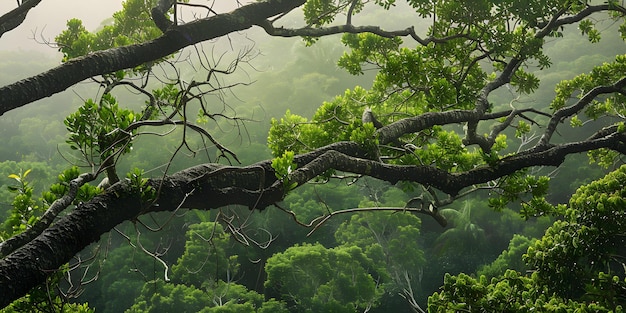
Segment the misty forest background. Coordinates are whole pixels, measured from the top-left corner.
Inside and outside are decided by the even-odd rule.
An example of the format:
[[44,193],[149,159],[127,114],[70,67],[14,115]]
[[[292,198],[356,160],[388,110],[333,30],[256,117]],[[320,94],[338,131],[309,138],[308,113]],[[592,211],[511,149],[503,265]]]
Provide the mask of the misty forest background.
[[[227,289],[238,290],[254,303],[281,296],[273,291],[268,271],[283,266],[302,267],[312,279],[300,279],[290,299],[281,298],[294,313],[298,311],[296,304],[315,309],[316,282],[327,274],[320,264],[336,264],[333,275],[340,278],[340,272],[354,270],[340,267],[342,255],[356,253],[349,248],[358,246],[364,251],[372,247],[371,237],[386,237],[381,258],[387,260],[385,273],[373,291],[382,294],[369,312],[404,312],[410,309],[401,292],[410,286],[417,302],[426,304],[428,296],[439,290],[446,273],[493,277],[502,274],[506,268],[525,271],[521,256],[533,240],[541,237],[554,220],[550,217],[523,220],[515,203],[495,215],[488,205],[488,192],[477,192],[442,209],[454,209],[457,213],[449,214],[450,224],[444,229],[430,217],[399,213],[360,213],[337,215],[307,236],[311,229],[293,222],[292,217],[275,207],[260,212],[237,207],[229,207],[207,212],[189,210],[151,215],[140,223],[125,223],[77,256],[85,260],[82,269],[84,286],[74,286],[71,302],[86,303],[98,312],[150,311],[195,311],[203,298],[228,302]],[[224,84],[244,83],[214,97],[215,103],[231,114],[244,119],[243,123],[221,122],[208,132],[220,135],[221,142],[234,151],[243,165],[272,158],[266,142],[272,118],[279,118],[288,112],[310,118],[321,104],[357,86],[370,88],[374,72],[353,76],[338,68],[336,62],[345,50],[338,36],[324,38],[309,48],[301,41],[264,36],[257,28],[193,48],[186,48],[177,57],[183,78],[193,79],[199,61],[196,49],[201,49],[206,57],[227,64],[239,56],[240,51],[250,51],[249,58]],[[0,128],[4,143],[0,148],[0,220],[8,219],[15,195],[6,187],[16,185],[10,175],[31,170],[27,178],[38,195],[56,181],[58,175],[71,166],[82,166],[66,143],[68,136],[63,120],[89,98],[94,98],[102,92],[95,83],[85,82],[52,97],[10,112],[0,117]],[[513,93],[501,92],[490,98],[495,107],[517,104],[548,104],[554,97],[553,86],[560,81],[591,70],[593,65],[613,60],[616,54],[626,53],[626,46],[609,23],[597,27],[603,30],[602,45],[593,45],[575,29],[566,29],[564,37],[546,44],[545,53],[555,61],[549,71],[537,72],[542,86],[531,96],[516,97]],[[327,212],[358,207],[401,207],[419,192],[398,184],[394,186],[371,179],[360,179],[352,187],[351,180],[309,184],[288,195],[281,207],[296,212],[304,224]],[[117,166],[120,173],[141,167],[149,177],[161,177],[180,142],[183,130],[173,127],[170,133],[139,137],[130,153]],[[566,203],[578,187],[601,177],[611,170],[590,163],[586,155],[570,156],[560,169],[546,168],[532,169],[536,173],[551,176],[549,199],[552,204]],[[0,54],[0,84],[5,85],[41,72],[58,64],[63,56],[32,50],[2,50]],[[187,142],[202,153],[177,153],[171,163],[169,172],[217,159],[214,147],[203,148],[201,140],[192,136]],[[142,97],[129,91],[116,94],[118,102],[138,110],[144,105]],[[580,138],[597,130],[584,126],[559,135],[563,138]],[[371,14],[366,17],[375,24],[384,19],[391,23],[386,12],[382,15]],[[195,299],[176,302],[176,291]],[[402,10],[395,10],[394,20],[402,26]],[[219,216],[232,222],[228,225],[212,223]],[[196,291],[209,290],[211,285],[216,294]],[[61,282],[66,287],[79,281]]]

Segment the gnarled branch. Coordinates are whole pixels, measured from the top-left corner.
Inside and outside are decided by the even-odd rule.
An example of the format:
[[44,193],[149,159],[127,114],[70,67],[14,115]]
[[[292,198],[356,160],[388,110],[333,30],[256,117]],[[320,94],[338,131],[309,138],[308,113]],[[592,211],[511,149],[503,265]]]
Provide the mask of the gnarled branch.
[[224,36],[230,33],[247,29],[270,17],[289,11],[303,4],[306,0],[268,0],[261,2],[255,2],[237,9],[232,12],[194,21],[180,26],[171,27],[160,37],[149,42],[100,51],[81,57],[73,59],[51,70],[0,88],[0,115],[24,105],[62,91],[79,82],[95,76],[135,67],[145,63],[165,57],[183,48],[197,43]]

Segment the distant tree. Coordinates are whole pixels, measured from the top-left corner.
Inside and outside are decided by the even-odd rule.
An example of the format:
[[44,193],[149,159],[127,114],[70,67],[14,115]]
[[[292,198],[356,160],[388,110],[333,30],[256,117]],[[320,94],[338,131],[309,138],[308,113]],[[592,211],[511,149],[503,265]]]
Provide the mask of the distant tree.
[[[481,311],[494,312],[519,312],[523,311],[554,312],[568,311],[621,312],[626,304],[626,275],[624,260],[626,226],[623,218],[626,213],[623,196],[626,191],[626,165],[591,184],[581,187],[572,198],[568,207],[560,206],[557,210],[565,215],[564,220],[555,222],[540,240],[531,242],[521,237],[514,237],[509,253],[504,253],[495,263],[479,271],[494,278],[489,278],[483,275],[476,279],[464,274],[456,276],[446,275],[442,290],[429,298],[429,311],[434,312]],[[503,272],[503,268],[519,268],[519,253],[512,253],[521,246],[529,246],[523,257],[527,271],[521,272],[510,269]],[[502,266],[508,260],[510,264]]]
[[472,203],[466,201],[461,209],[444,209],[440,211],[440,214],[444,215],[453,225],[439,236],[436,243],[440,248],[442,250],[452,250],[457,251],[456,253],[464,254],[473,249],[477,249],[479,244],[485,241],[485,230],[472,219]]
[[[492,208],[501,209],[511,202],[522,202],[521,213],[527,218],[556,212],[545,199],[549,178],[532,176],[529,167],[558,167],[570,154],[589,153],[592,161],[610,167],[626,153],[625,136],[626,55],[616,54],[612,61],[595,64],[591,73],[577,73],[554,85],[555,97],[527,104],[516,100],[536,91],[540,84],[536,71],[548,72],[554,60],[544,52],[548,42],[564,40],[564,29],[577,27],[591,42],[602,45],[600,28],[594,25],[598,19],[610,19],[623,24],[617,31],[626,38],[625,9],[619,2],[545,0],[517,1],[449,1],[269,0],[240,4],[231,12],[217,12],[214,8],[171,1],[127,1],[110,24],[95,32],[88,32],[79,20],[72,20],[56,40],[64,57],[61,66],[0,88],[0,115],[63,91],[89,78],[102,89],[65,120],[70,147],[87,172],[65,179],[44,196],[43,214],[26,221],[20,232],[0,244],[0,306],[8,305],[52,277],[79,252],[124,221],[140,223],[143,215],[155,212],[177,212],[181,209],[212,210],[236,204],[258,211],[279,204],[290,193],[312,180],[345,179],[350,185],[366,175],[392,184],[400,183],[429,201],[425,206],[411,200],[396,209],[420,213],[446,225],[445,217],[436,210],[476,190],[490,189]],[[274,37],[303,37],[308,45],[326,36],[340,34],[348,50],[339,60],[339,66],[356,76],[372,69],[377,73],[369,89],[357,86],[320,105],[311,119],[292,114],[273,119],[268,145],[275,159],[236,166],[238,159],[215,131],[228,124],[241,131],[243,120],[221,101],[228,89],[248,83],[234,83],[224,80],[251,60],[250,47],[228,57],[208,57],[197,44],[244,31],[255,26]],[[203,163],[175,172],[166,165],[162,175],[149,178],[143,169],[120,171],[119,162],[133,152],[133,143],[141,136],[170,134],[175,127],[179,140],[166,164],[184,152],[206,156]],[[338,306],[367,307],[377,294],[370,277],[357,265],[357,283],[344,276],[328,276],[330,284],[308,294],[335,300]],[[388,14],[397,5],[410,17],[401,28],[361,24],[360,17],[370,10]],[[0,18],[0,35],[18,26],[41,0],[27,0]],[[171,56],[188,46],[201,63],[188,80],[180,70],[183,64]],[[327,249],[324,255],[355,256],[364,263],[367,257],[355,247]],[[590,134],[573,138],[556,138],[560,134],[590,123],[596,126]],[[121,89],[136,94],[133,108],[120,99]],[[94,187],[104,174],[112,185],[104,190]],[[335,213],[330,212],[311,224],[316,230]],[[177,14],[181,8],[196,9],[190,20]],[[302,11],[300,24],[282,22]],[[510,93],[510,97],[493,102],[498,93]],[[601,276],[599,280],[619,289],[620,283],[612,284]],[[575,284],[563,292],[581,292]],[[175,292],[184,287],[162,286]],[[540,279],[561,276],[559,271]],[[563,257],[579,257],[574,252]],[[428,27],[415,27],[416,21]]]
[[[416,309],[420,308],[415,297],[425,295],[421,285],[421,281],[426,261],[423,249],[422,240],[417,240],[420,236],[420,219],[411,213],[385,212],[364,212],[353,215],[351,219],[343,223],[335,233],[338,243],[345,246],[359,246],[367,256],[386,270],[385,279],[381,279],[377,282],[383,286],[388,295],[399,295],[407,300],[410,305]],[[385,207],[384,201],[381,205]]]
[[382,269],[357,246],[347,247],[326,248],[319,244],[313,245],[306,244],[289,248],[285,252],[276,254],[267,260],[266,266],[267,278],[265,285],[267,295],[278,298],[286,302],[292,312],[353,312],[363,310],[368,310],[375,306],[382,293],[377,283],[385,273]]
[[528,269],[528,268],[522,259],[522,255],[527,251],[529,246],[533,243],[533,240],[521,235],[515,234],[510,242],[508,249],[504,251],[490,264],[481,267],[477,272],[477,276],[481,276],[483,275],[490,279],[494,277],[504,275],[507,270],[511,269],[524,274]]
[[566,298],[574,298],[597,302],[609,307],[626,306],[626,202],[623,197],[626,193],[626,165],[596,181],[580,187],[571,198],[567,209],[559,208],[564,216],[563,220],[554,223],[540,240],[533,243],[523,257],[530,269],[536,271],[539,282],[546,285],[548,290]]
[[230,241],[230,235],[226,233],[220,224],[208,222],[191,225],[187,233],[187,238],[185,251],[176,264],[172,269],[174,280],[183,283],[200,287],[206,284],[212,285],[219,280],[229,281],[229,278],[234,279],[238,266],[237,256],[229,256],[226,251]]
[[146,283],[136,303],[124,312],[191,312],[214,313],[266,313],[270,312],[287,313],[284,303],[271,299],[265,302],[262,295],[248,289],[241,285],[220,281],[205,288],[198,288],[181,284],[174,284],[166,283],[159,279],[154,282]]

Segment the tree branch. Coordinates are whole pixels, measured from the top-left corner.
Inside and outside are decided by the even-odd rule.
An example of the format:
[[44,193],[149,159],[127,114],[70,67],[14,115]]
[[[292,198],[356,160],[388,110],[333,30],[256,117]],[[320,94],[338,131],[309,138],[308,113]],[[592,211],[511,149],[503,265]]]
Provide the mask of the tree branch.
[[553,134],[556,130],[557,127],[563,120],[576,114],[582,110],[597,97],[600,95],[609,93],[620,92],[626,85],[626,77],[623,77],[612,85],[608,86],[599,86],[595,87],[585,94],[575,103],[570,106],[559,109],[553,115],[548,124],[544,133],[537,144],[538,147],[543,147],[548,145]]
[[151,61],[165,57],[185,47],[204,41],[224,36],[230,33],[247,29],[262,22],[268,18],[293,9],[305,3],[305,0],[268,0],[261,2],[255,2],[237,9],[232,12],[194,21],[183,25],[170,27],[162,36],[150,42],[100,51],[81,57],[73,59],[55,68],[40,74],[0,88],[0,115],[29,103],[60,92],[81,81],[95,76],[113,72],[118,70],[132,68]]
[[33,227],[29,228],[23,232],[10,238],[3,242],[0,242],[0,258],[4,257],[32,240],[44,231],[47,227],[51,225],[55,218],[68,207],[69,207],[76,197],[79,188],[88,182],[93,181],[96,177],[91,173],[85,173],[70,182],[67,194],[53,202],[50,206]]
[[[141,193],[126,180],[110,187],[107,192],[77,206],[75,210],[46,229],[34,239],[0,260],[0,308],[5,306],[42,282],[77,253],[122,222],[134,220],[140,215],[152,212],[171,211],[181,208],[191,208],[207,210],[234,204],[242,205],[261,210],[283,199],[286,192],[283,182],[277,179],[271,161],[267,160],[247,167],[226,167],[209,164],[199,165],[160,179],[149,180],[148,184],[160,192],[157,199],[142,199]],[[535,166],[559,166],[567,155],[606,147],[626,154],[626,135],[605,128],[586,141],[559,145],[544,150],[510,156],[501,160],[492,166],[484,166],[460,173],[451,173],[429,166],[409,166],[391,165],[362,158],[367,154],[355,142],[339,142],[293,158],[299,167],[290,174],[289,180],[300,186],[331,169],[374,177],[388,182],[409,181],[436,188],[451,195],[457,195],[463,188],[491,181],[525,168]]]
[[25,0],[16,8],[1,16],[0,17],[0,37],[5,33],[12,30],[20,25],[25,20],[27,13],[41,2],[41,0]]
[[564,25],[572,24],[578,22],[594,13],[609,11],[616,11],[626,15],[626,8],[618,5],[606,4],[600,5],[594,5],[588,6],[584,9],[574,15],[561,18],[560,17],[565,13],[566,9],[560,11],[545,25],[543,25],[541,30],[537,33],[535,37],[539,38],[543,38],[549,34],[554,30]]
[[402,30],[388,31],[376,26],[353,26],[349,20],[348,24],[328,27],[322,27],[318,28],[308,27],[293,29],[281,27],[275,28],[269,20],[265,20],[257,24],[264,29],[266,33],[272,36],[283,37],[298,37],[302,36],[319,37],[337,34],[348,33],[356,34],[361,33],[371,33],[385,38],[404,37],[409,36],[425,47],[431,43],[443,43],[458,38],[468,38],[467,34],[457,34],[440,38],[430,36],[426,38],[421,38],[415,31],[414,27],[409,27]]
[[452,111],[440,112],[428,112],[415,117],[405,118],[385,126],[377,130],[376,133],[380,144],[387,144],[393,142],[403,135],[420,131],[438,125],[442,125],[466,122],[475,119],[479,119],[480,117],[474,110],[453,110]]

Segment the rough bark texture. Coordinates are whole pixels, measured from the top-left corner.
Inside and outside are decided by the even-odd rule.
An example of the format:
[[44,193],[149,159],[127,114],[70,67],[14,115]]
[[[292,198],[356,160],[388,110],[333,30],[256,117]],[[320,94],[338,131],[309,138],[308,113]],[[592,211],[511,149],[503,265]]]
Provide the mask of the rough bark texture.
[[221,37],[230,33],[247,29],[264,21],[268,18],[283,13],[288,12],[303,4],[305,0],[271,0],[250,4],[228,13],[194,21],[180,26],[172,27],[162,36],[152,41],[143,44],[121,47],[93,53],[79,58],[73,59],[51,70],[0,88],[0,115],[29,103],[52,95],[65,90],[76,83],[95,76],[135,67],[153,60],[165,57],[185,47],[201,42]]
[[[277,179],[269,161],[265,161],[250,166],[234,167],[211,164],[198,165],[164,178],[150,181],[151,186],[160,191],[158,199],[153,202],[143,201],[138,193],[126,180],[110,187],[106,193],[78,206],[73,212],[42,232],[39,236],[0,261],[0,307],[4,307],[42,282],[59,267],[66,263],[77,253],[119,224],[150,212],[171,211],[179,208],[212,209],[231,204],[245,205],[252,209],[263,209],[283,199],[284,191],[282,182]],[[602,130],[593,139],[583,142],[566,144],[507,158],[489,167],[480,167],[464,173],[453,174],[428,166],[400,166],[362,158],[367,154],[354,142],[339,142],[293,158],[298,166],[289,179],[301,185],[330,169],[334,169],[374,177],[393,183],[405,180],[431,186],[453,195],[465,187],[487,182],[527,167],[540,165],[557,166],[563,162],[566,155],[601,148],[607,148],[626,152],[626,136],[618,133],[602,136],[607,130]]]
[[[46,225],[18,245],[0,245],[0,254],[8,254],[0,262],[0,307],[4,307],[42,282],[79,252],[123,221],[132,221],[142,214],[186,208],[208,210],[232,204],[246,205],[251,209],[263,209],[283,199],[285,192],[283,182],[277,179],[270,160],[248,166],[237,167],[208,164],[199,165],[160,179],[151,180],[149,184],[159,192],[157,199],[142,199],[139,191],[124,180],[110,187],[107,192],[77,207],[68,215]],[[609,86],[599,86],[570,106],[553,113],[542,113],[550,118],[540,143],[529,149],[486,165],[479,166],[466,172],[452,173],[426,165],[394,165],[366,158],[370,154],[355,142],[338,142],[293,158],[298,166],[290,175],[289,181],[300,186],[331,169],[377,178],[388,182],[409,181],[434,188],[453,196],[458,194],[465,188],[494,180],[531,166],[558,166],[571,154],[606,148],[626,154],[626,135],[613,126],[605,128],[583,141],[552,145],[550,140],[558,125],[566,118],[580,111],[599,95],[615,92],[625,93],[626,77]],[[72,60],[42,74],[0,88],[0,114],[64,90],[80,81],[99,75],[133,67],[167,56],[187,46],[249,28],[254,25],[261,25],[270,35],[281,36],[309,35],[318,36],[343,32],[372,32],[384,36],[410,36],[423,45],[441,41],[435,38],[419,38],[411,28],[396,32],[387,32],[375,27],[356,27],[349,25],[321,29],[305,28],[293,31],[274,27],[267,19],[301,6],[306,0],[269,0],[262,2],[254,2],[227,14],[218,15],[179,26],[169,27],[162,37],[146,43],[102,51]],[[489,112],[488,96],[490,92],[508,83],[523,61],[515,57],[510,59],[498,77],[486,84],[477,96],[473,110],[459,110],[424,114],[403,119],[377,129],[376,133],[381,144],[393,143],[404,135],[414,133],[438,125],[465,123],[467,128],[463,144],[478,146],[486,152],[490,150],[497,135],[509,126],[514,117],[521,115],[524,111]],[[561,25],[578,21],[592,13],[611,9],[607,4],[586,9],[571,17],[562,18],[556,14],[534,37],[542,38]],[[35,5],[41,0],[28,0],[16,11],[0,18],[0,35],[3,27],[22,20],[28,9],[27,4]],[[477,134],[479,121],[506,118],[486,136]]]
[[0,37],[5,33],[10,31],[20,25],[25,19],[29,10],[33,8],[39,4],[42,0],[24,0],[18,7],[1,16],[0,17]]
[[142,201],[140,194],[126,181],[114,185],[103,194],[86,203],[82,203],[72,212],[45,230],[36,238],[12,253],[0,261],[0,308],[25,294],[33,287],[45,281],[46,277],[53,273],[61,266],[66,263],[78,252],[97,240],[104,234],[123,221],[132,220],[141,214],[167,210],[174,210],[179,207],[207,209],[215,208],[230,204],[240,204],[262,208],[283,198],[282,189],[261,185],[257,182],[267,180],[270,184],[273,173],[266,174],[265,164],[241,168],[218,168],[216,171],[214,166],[203,165],[191,168],[160,180],[149,181],[153,188],[160,189],[160,195],[154,203]]

